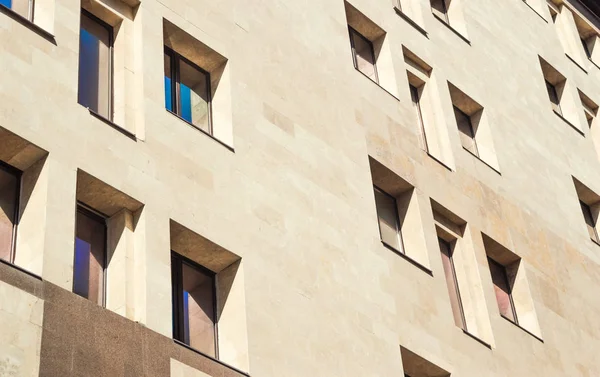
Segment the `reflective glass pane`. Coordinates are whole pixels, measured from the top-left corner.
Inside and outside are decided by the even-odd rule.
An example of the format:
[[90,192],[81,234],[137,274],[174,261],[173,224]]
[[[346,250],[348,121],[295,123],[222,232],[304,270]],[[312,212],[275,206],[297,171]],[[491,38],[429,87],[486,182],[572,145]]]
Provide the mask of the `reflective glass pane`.
[[400,236],[400,226],[397,213],[396,200],[391,196],[375,188],[375,198],[378,218],[381,238],[385,243],[399,251],[403,252]]
[[447,241],[438,238],[439,245],[441,253],[445,277],[450,299],[454,319],[456,326],[466,330],[466,325],[464,322],[462,305],[459,291],[457,283],[455,271],[452,259],[452,253],[451,246]]
[[351,29],[350,34],[352,41],[353,51],[356,62],[356,68],[361,72],[376,82],[378,82],[376,73],[374,51],[371,42],[366,39],[356,32]]
[[171,56],[165,53],[164,56],[164,75],[165,97],[165,106],[168,111],[173,111],[172,90],[172,79],[171,75],[172,69],[171,60],[172,62]]
[[110,50],[110,36],[111,32],[108,26],[104,25],[82,13],[81,17],[80,40],[79,63],[79,77],[78,102],[108,119],[111,119],[110,108],[111,97]]
[[184,119],[193,124],[197,127],[207,132],[210,132],[209,119],[209,79],[208,75],[182,60],[180,60],[180,84],[179,88],[181,112],[179,115]]
[[213,276],[205,273],[183,262],[182,265],[182,274],[183,304],[182,302],[184,342],[194,348],[215,358],[216,353],[215,346],[215,321],[214,280]]
[[510,288],[506,273],[506,268],[494,261],[488,258],[490,270],[494,287],[495,294],[499,309],[500,314],[514,322],[516,321],[510,296]]
[[461,143],[464,148],[468,150],[472,153],[478,156],[477,146],[475,141],[475,137],[470,117],[460,110],[454,106],[454,111],[457,124],[459,132]]
[[14,225],[15,221],[15,215],[17,203],[18,180],[16,176],[0,168],[0,258],[9,261],[12,246]]
[[73,292],[100,305],[103,305],[104,277],[104,270],[106,247],[106,227],[104,221],[88,214],[86,211],[78,210],[77,213],[73,281]]

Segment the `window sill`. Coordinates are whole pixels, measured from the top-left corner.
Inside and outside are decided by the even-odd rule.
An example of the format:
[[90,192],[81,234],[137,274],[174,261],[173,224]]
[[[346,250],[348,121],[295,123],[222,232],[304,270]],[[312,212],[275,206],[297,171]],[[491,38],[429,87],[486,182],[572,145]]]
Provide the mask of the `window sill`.
[[463,146],[462,148],[472,156],[476,158],[477,160],[481,162],[488,167],[501,176],[502,174],[500,171],[486,162],[477,155],[472,152]]
[[398,97],[397,97],[393,94],[380,85],[379,83],[372,79],[357,68],[355,66],[355,70],[361,74],[363,76],[376,85],[380,88],[385,92],[395,99],[395,100],[400,101]]
[[449,166],[431,154],[427,151],[424,152],[432,159],[443,167],[447,169],[448,171],[453,172],[454,170]]
[[548,23],[548,20],[535,9],[525,0],[523,0],[523,3],[529,8],[538,16],[545,22]]
[[19,271],[28,275],[38,280],[43,281],[42,277],[29,271],[26,269],[8,261],[1,258],[0,259],[0,263],[4,264]]
[[249,374],[238,369],[213,357],[206,354],[176,339],[172,339],[174,343],[183,347],[198,354],[211,360],[216,363],[237,373],[243,376],[250,377],[250,375]]
[[594,66],[599,69],[600,69],[600,65],[598,65],[595,61],[590,58],[587,59],[592,63],[593,67]]
[[488,343],[484,341],[478,337],[464,329],[462,329],[463,333],[475,340],[486,347],[491,350],[492,348],[492,346]]
[[165,111],[175,117],[189,126],[201,132],[210,138],[223,146],[232,152],[235,153],[235,152],[234,148],[226,144],[215,137],[211,134],[199,128],[190,122],[186,120],[177,114],[165,108]]
[[578,128],[574,125],[561,114],[555,110],[553,108],[553,113],[559,118],[570,126],[582,136],[585,136],[583,131]]
[[590,239],[595,245],[600,246],[600,242],[590,237]]
[[453,28],[450,24],[435,14],[433,12],[432,14],[434,17],[436,19],[444,25],[455,34],[465,42],[469,45],[471,45],[471,43],[469,39],[468,39],[464,36],[457,30]]
[[565,53],[566,57],[579,68],[585,73],[588,74],[588,71],[573,58],[569,55],[570,54]]
[[17,22],[36,33],[55,45],[57,45],[55,38],[55,36],[34,23],[27,18],[15,12],[11,9],[3,5],[0,5],[0,13],[3,13]]
[[427,31],[416,22],[412,19],[397,6],[394,6],[394,9],[398,15],[419,32],[425,36],[425,37],[429,39]]
[[500,317],[507,321],[528,334],[536,339],[541,342],[544,343],[544,340],[542,339],[538,336],[532,333],[526,329],[521,326],[517,323],[513,321],[501,314],[500,313]]
[[428,275],[433,276],[433,274],[432,270],[411,258],[407,255],[401,251],[398,250],[394,247],[381,240],[381,242],[385,248],[389,249],[390,250],[396,254],[400,256],[416,267],[428,274]]
[[136,135],[127,130],[101,115],[88,107],[87,109],[91,115],[105,123],[121,133],[134,141],[138,141]]

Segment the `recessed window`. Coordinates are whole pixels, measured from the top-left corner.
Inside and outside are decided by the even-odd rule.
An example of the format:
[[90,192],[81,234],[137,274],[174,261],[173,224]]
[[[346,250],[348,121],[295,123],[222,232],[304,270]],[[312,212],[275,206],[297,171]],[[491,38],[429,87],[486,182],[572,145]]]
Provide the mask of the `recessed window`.
[[171,261],[172,275],[173,321],[173,328],[174,338],[212,357],[217,357],[216,336],[216,296],[215,273],[172,251]]
[[457,280],[453,257],[453,250],[455,241],[451,242],[438,237],[438,242],[440,249],[445,277],[449,295],[455,324],[461,329],[466,330],[466,324],[463,307]]
[[92,111],[111,121],[112,119],[112,54],[113,32],[112,27],[90,13],[82,9],[80,29],[79,62],[78,102]]
[[581,201],[580,200],[580,205],[590,238],[596,242],[600,242],[596,228],[596,223],[591,207],[587,204]]
[[409,83],[409,88],[411,96],[411,99],[415,113],[418,126],[420,139],[422,144],[425,151],[428,151],[428,147],[426,135],[423,118],[423,113],[421,105],[421,93],[423,89],[423,84],[420,89]]
[[355,68],[375,82],[379,83],[375,61],[375,55],[372,42],[360,34],[350,26],[349,29],[353,60]]
[[506,267],[488,257],[488,261],[496,298],[499,309],[501,315],[513,322],[518,323],[516,312],[514,306],[512,294]]
[[78,205],[76,215],[76,230],[73,275],[73,292],[100,305],[104,305],[105,293],[105,277],[107,238],[107,234],[106,217],[103,215],[82,205]]
[[20,172],[12,167],[0,162],[0,253],[0,258],[13,263],[14,257],[14,252],[16,228],[17,208],[18,210],[19,196]]
[[23,17],[24,17],[31,21],[33,17],[32,18],[33,1],[25,0],[0,0],[0,5],[4,6],[10,9]]
[[[598,105],[585,94],[579,90],[579,94],[581,102],[588,125],[592,127],[593,124],[598,113]],[[593,135],[595,144],[596,142],[596,135]]]
[[387,245],[400,252],[403,252],[403,246],[400,231],[400,227],[397,203],[395,198],[375,186],[374,187],[375,197],[381,240]]
[[450,23],[449,17],[448,14],[448,7],[447,0],[431,0],[431,5],[432,13],[440,19],[448,24]]
[[404,347],[405,346],[400,346],[401,355],[403,368],[405,377],[450,377],[450,373],[444,369],[436,365],[425,358],[421,355],[419,355]]
[[600,215],[600,195],[597,194],[577,179],[573,177],[573,180],[577,194],[580,209],[582,213],[589,237],[596,243],[600,243],[599,233],[597,228],[599,213]]
[[562,115],[562,112],[560,104],[560,98],[556,86],[546,80],[545,83],[549,98],[551,103],[552,109],[554,111],[557,113]]
[[471,121],[471,117],[466,114],[454,105],[454,113],[458,128],[461,142],[462,146],[476,156],[479,156],[477,145],[475,139],[475,132]]
[[212,133],[211,126],[210,74],[180,55],[172,49],[165,47],[164,58],[164,63],[165,105],[166,109],[176,114],[181,118],[196,127],[210,134]]

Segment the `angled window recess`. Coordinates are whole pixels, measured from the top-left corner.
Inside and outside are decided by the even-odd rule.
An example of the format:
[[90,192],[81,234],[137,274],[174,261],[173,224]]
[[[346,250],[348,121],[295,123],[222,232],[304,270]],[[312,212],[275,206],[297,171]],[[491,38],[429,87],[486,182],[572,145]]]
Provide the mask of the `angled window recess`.
[[415,130],[419,138],[421,148],[438,161],[448,167],[454,166],[454,163],[449,142],[448,131],[443,118],[441,112],[436,110],[441,108],[441,104],[432,67],[407,48],[403,46],[403,52],[408,81],[408,87],[414,114],[414,118]]
[[44,231],[40,231],[45,224],[46,203],[47,193],[46,189],[48,177],[46,163],[47,152],[17,135],[1,127],[0,129],[0,259],[18,266],[33,273],[42,276],[43,244]]
[[589,11],[586,7],[581,6],[577,3],[568,3],[568,5],[572,10],[576,28],[584,57],[588,59],[600,69],[600,19]]
[[134,18],[136,13],[131,6],[123,2],[112,2],[108,5],[103,3],[83,1],[80,24],[78,90],[78,102],[83,106],[89,109],[90,113],[132,138],[136,135],[143,136],[142,122],[137,121],[133,109],[141,106],[139,98],[143,98],[141,86],[135,84],[142,79],[136,64],[135,55],[130,50],[135,41],[134,30]]
[[400,348],[403,367],[405,377],[450,377],[451,375],[448,371],[442,368],[414,352],[402,346]]
[[495,170],[499,172],[499,165],[497,159],[490,126],[487,114],[482,106],[451,83],[448,83],[448,85],[453,106],[453,110],[456,121],[461,143],[463,148],[484,162]]
[[474,242],[474,238],[466,222],[436,202],[431,200],[434,221],[445,280],[450,302],[450,307],[455,325],[471,336],[489,347],[494,343],[493,337],[483,290],[481,286],[481,277],[476,256],[476,250],[479,246]]
[[136,293],[133,285],[134,267],[128,262],[135,250],[135,226],[142,213],[142,203],[84,171],[77,170],[77,200],[73,271],[73,292],[126,317],[133,319],[133,314],[126,309],[134,307]]
[[549,101],[549,108],[566,123],[579,132],[583,134],[583,127],[579,125],[579,119],[580,106],[575,99],[575,94],[571,92],[573,90],[565,77],[545,60],[540,57],[540,64],[543,76],[546,94]]
[[374,189],[375,202],[380,236],[382,242],[385,246],[399,254],[408,258],[412,262],[417,264],[430,273],[430,264],[426,249],[425,236],[422,224],[422,210],[425,204],[421,204],[424,198],[416,189],[389,169],[373,158],[369,157],[370,166]]
[[600,127],[598,127],[597,120],[599,106],[593,100],[580,90],[578,92],[581,102],[581,104],[586,121],[589,128],[589,133],[591,137],[595,149],[599,159],[600,159]]
[[446,25],[463,39],[468,42],[468,35],[465,17],[463,11],[463,0],[430,0],[431,11],[434,17]]
[[588,52],[591,55],[589,48],[593,49],[595,42],[593,38],[594,31],[581,15],[577,8],[586,9],[583,7],[575,6],[568,2],[556,0],[548,0],[548,4],[557,34],[564,51],[568,58],[580,68],[587,72],[589,60]]
[[598,229],[598,219],[600,211],[600,195],[597,194],[581,182],[575,178],[573,179],[578,199],[583,221],[586,225],[587,233],[592,241],[600,245],[600,241]]
[[18,15],[27,23],[32,23],[44,32],[42,34],[46,37],[52,37],[52,33],[54,32],[54,18],[55,0],[0,0],[0,7],[6,8]]
[[231,95],[229,67],[227,58],[165,19],[163,23],[164,48],[164,105],[168,111],[195,128],[211,136],[227,146],[233,147]]
[[170,226],[173,326],[173,335],[174,339],[206,355],[220,360],[241,370],[248,370],[247,347],[247,327],[245,319],[245,306],[242,261],[240,257],[171,219]]
[[517,325],[536,337],[541,339],[541,333],[530,288],[526,275],[526,269],[525,264],[520,257],[505,247],[488,236],[484,234],[482,236],[486,254],[495,296],[499,312],[501,316]]
[[390,47],[386,32],[361,12],[347,2],[345,2],[345,8],[349,34],[353,63],[355,68],[364,75],[377,84],[394,97],[398,99],[398,92],[397,85]]
[[403,18],[412,26],[416,29],[421,33],[427,36],[427,32],[423,29],[424,22],[421,4],[419,0],[395,0],[395,5],[394,7],[397,13]]

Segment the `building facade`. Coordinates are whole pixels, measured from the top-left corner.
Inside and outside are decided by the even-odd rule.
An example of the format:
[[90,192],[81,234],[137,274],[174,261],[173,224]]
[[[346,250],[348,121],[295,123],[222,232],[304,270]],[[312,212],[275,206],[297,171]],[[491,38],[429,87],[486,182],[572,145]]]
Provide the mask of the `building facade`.
[[600,376],[600,239],[596,225],[600,211],[600,8],[596,0],[348,0],[302,1],[280,0],[0,0],[0,376],[314,377],[405,376],[411,377]]

